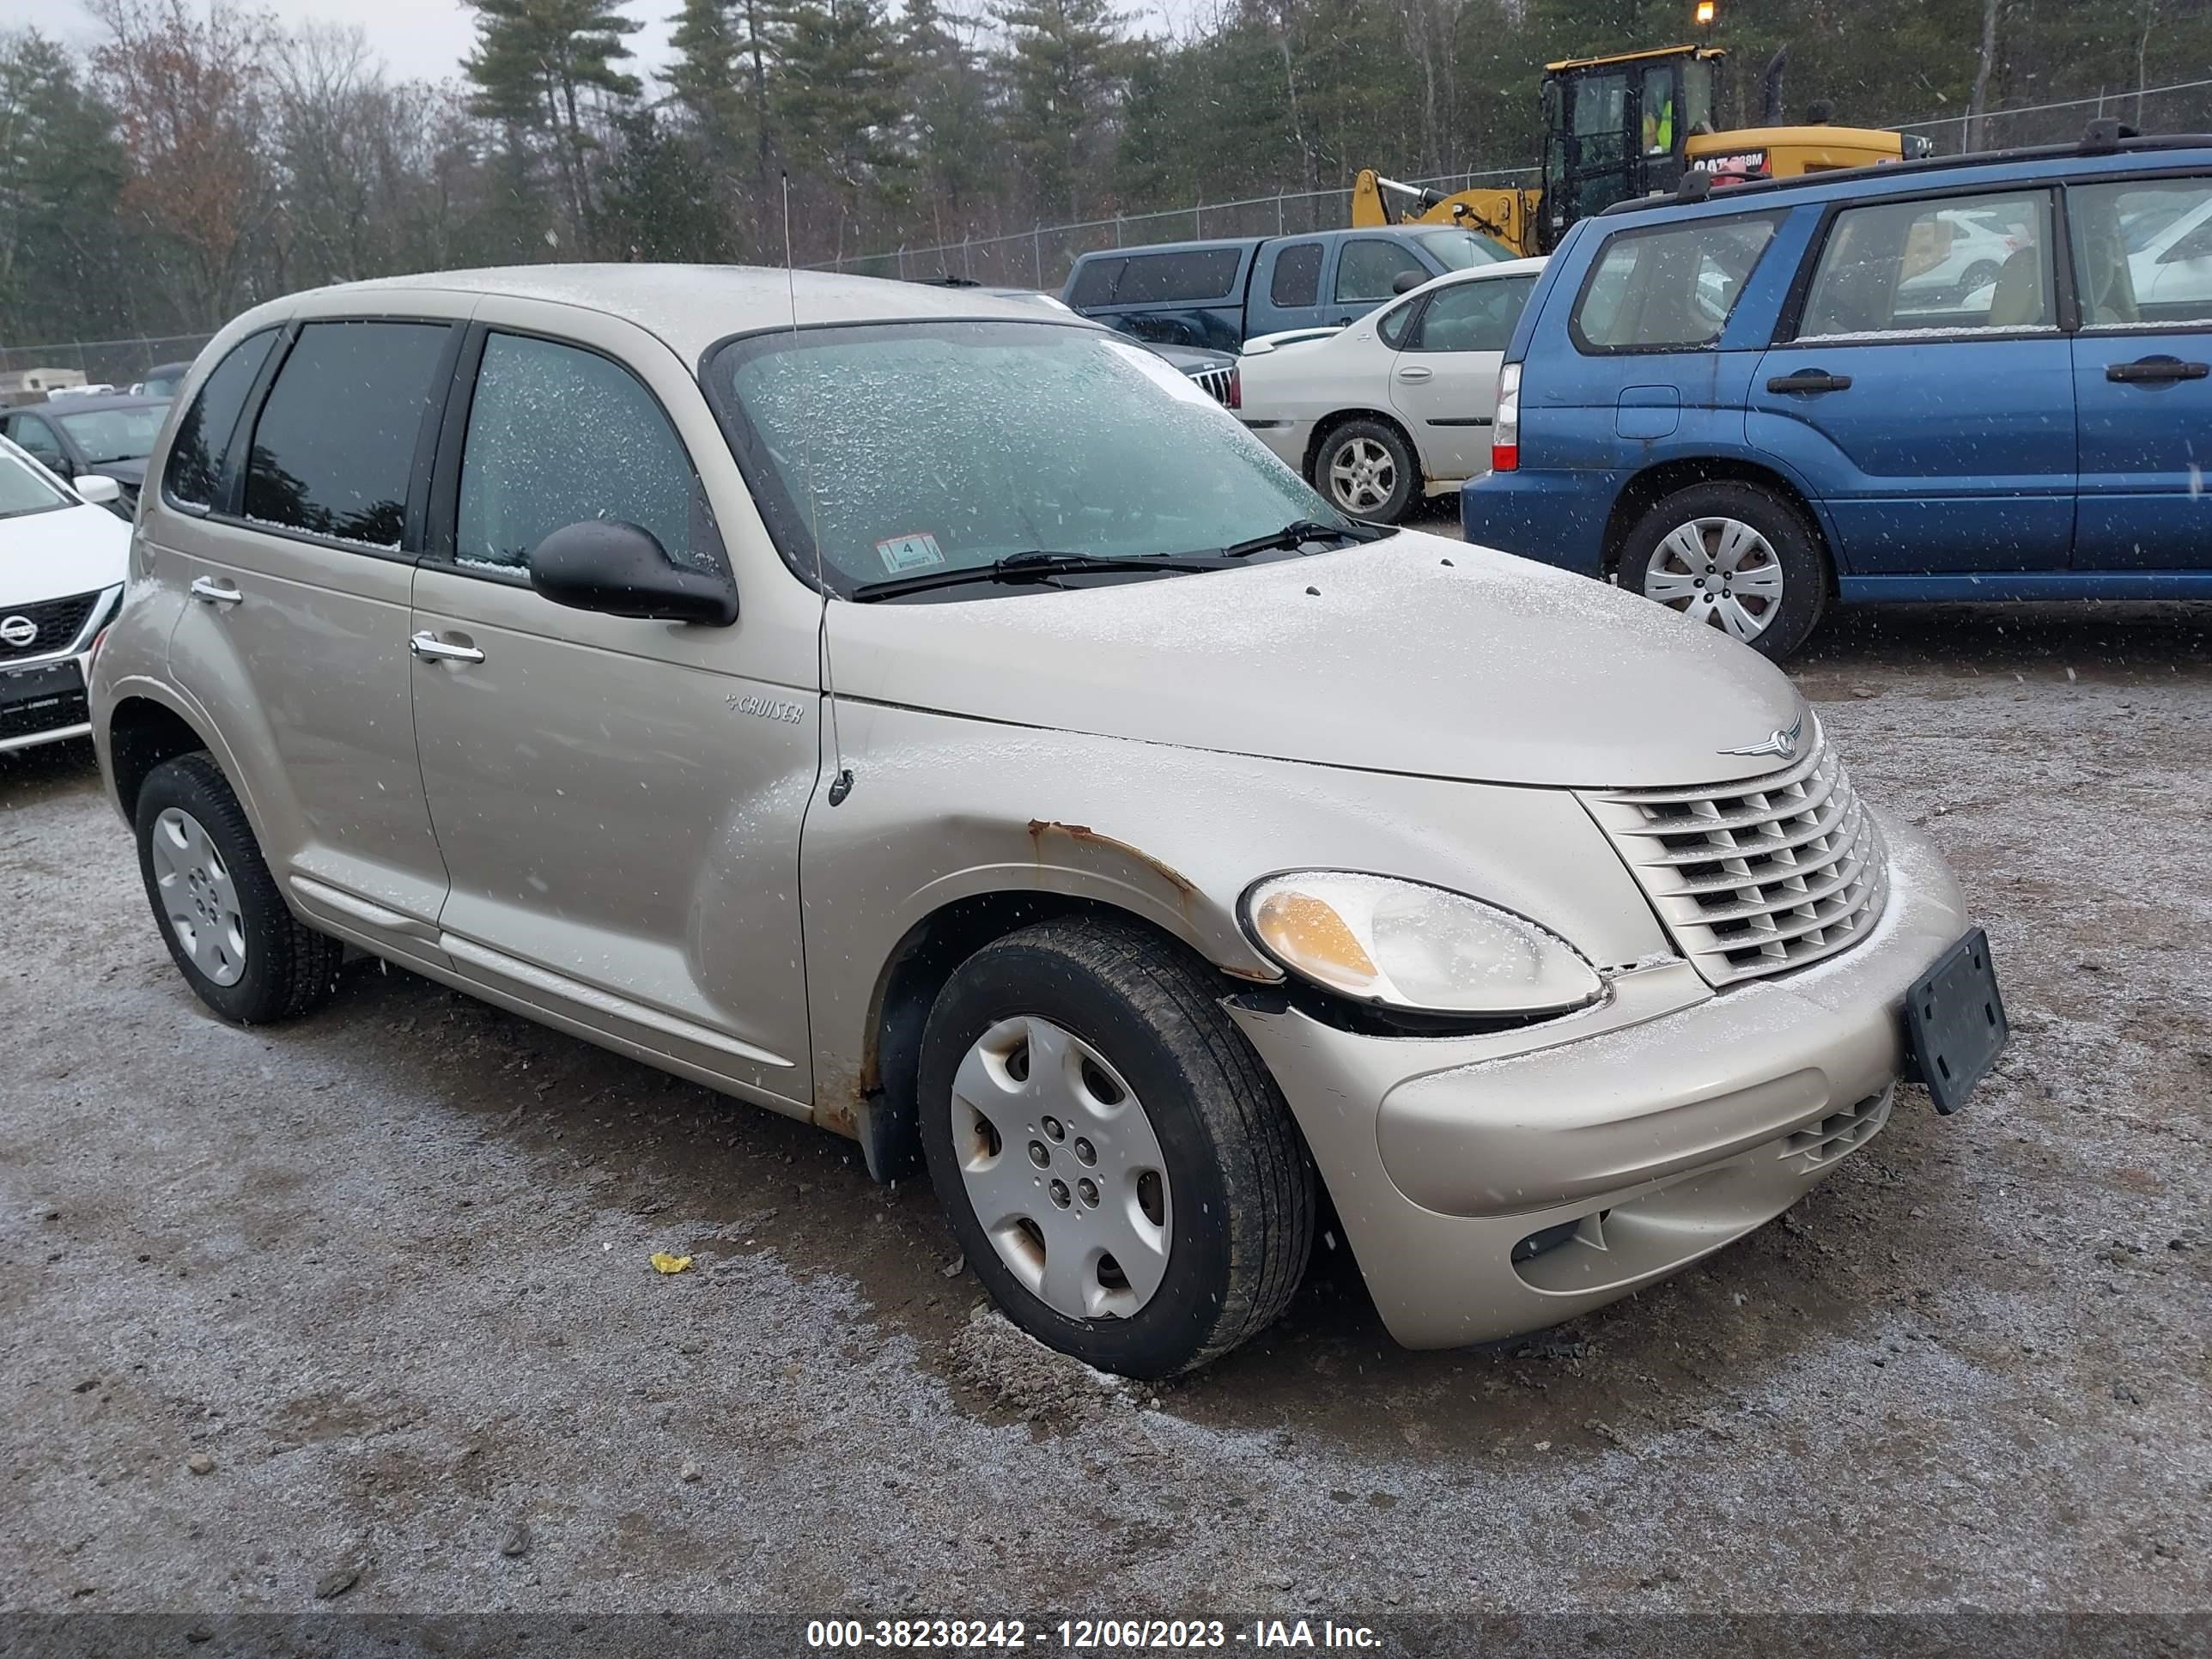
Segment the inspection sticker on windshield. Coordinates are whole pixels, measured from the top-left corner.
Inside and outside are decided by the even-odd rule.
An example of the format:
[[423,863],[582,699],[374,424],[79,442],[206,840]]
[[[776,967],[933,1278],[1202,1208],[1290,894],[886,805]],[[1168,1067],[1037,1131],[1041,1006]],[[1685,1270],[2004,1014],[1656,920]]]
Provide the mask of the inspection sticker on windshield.
[[886,570],[896,573],[944,564],[944,556],[933,535],[927,532],[912,532],[878,541],[875,545]]

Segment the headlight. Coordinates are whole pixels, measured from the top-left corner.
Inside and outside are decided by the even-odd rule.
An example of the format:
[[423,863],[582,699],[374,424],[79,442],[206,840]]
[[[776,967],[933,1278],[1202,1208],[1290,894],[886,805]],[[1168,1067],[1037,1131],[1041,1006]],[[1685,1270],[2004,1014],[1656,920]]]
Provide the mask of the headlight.
[[1287,969],[1346,997],[1408,1011],[1446,1014],[1533,1014],[1564,1011],[1591,1002],[1602,994],[1602,982],[1591,965],[1565,940],[1516,914],[1455,892],[1406,880],[1345,872],[1322,871],[1268,878],[1247,890],[1243,905],[1245,929],[1266,952]]

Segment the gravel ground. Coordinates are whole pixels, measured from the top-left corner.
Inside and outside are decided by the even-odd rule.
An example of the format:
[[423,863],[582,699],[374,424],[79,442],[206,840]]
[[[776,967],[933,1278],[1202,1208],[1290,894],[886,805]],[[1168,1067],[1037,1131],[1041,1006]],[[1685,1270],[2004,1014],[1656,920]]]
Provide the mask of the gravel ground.
[[[1991,932],[2018,1035],[1999,1074],[1952,1121],[1911,1094],[1882,1137],[1781,1222],[1662,1287],[1509,1351],[1409,1354],[1387,1340],[1343,1252],[1323,1253],[1285,1322],[1230,1361],[1158,1393],[1101,1378],[1037,1349],[986,1313],[926,1189],[872,1187],[847,1146],[371,963],[351,969],[332,1006],[296,1027],[239,1031],[203,1012],[166,960],[85,746],[0,758],[0,1025],[10,1034],[0,1094],[0,1607],[42,1611],[847,1609],[897,1613],[1903,1609],[2212,1610],[2207,1099],[2212,1092],[2212,997],[2196,963],[2212,927],[2212,616],[2200,609],[1863,612],[1829,624],[1799,674],[1865,788],[1942,843]],[[694,1270],[663,1278],[647,1255],[690,1253]]]

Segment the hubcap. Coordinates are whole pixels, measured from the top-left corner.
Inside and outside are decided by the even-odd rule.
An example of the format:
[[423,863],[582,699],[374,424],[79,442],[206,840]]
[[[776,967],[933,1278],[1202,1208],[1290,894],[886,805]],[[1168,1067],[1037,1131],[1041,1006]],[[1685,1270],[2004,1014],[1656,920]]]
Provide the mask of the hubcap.
[[153,826],[151,855],[160,905],[179,944],[197,970],[217,986],[237,983],[246,968],[243,922],[234,884],[224,860],[198,820],[181,808],[164,809]]
[[1373,440],[1361,437],[1346,441],[1334,450],[1328,471],[1331,489],[1339,506],[1358,515],[1370,513],[1386,504],[1396,489],[1396,465],[1387,447]]
[[1729,517],[1699,518],[1678,526],[1660,542],[1649,560],[1644,586],[1646,596],[1705,624],[1719,628],[1740,641],[1752,641],[1771,624],[1784,598],[1784,573],[1771,543],[1753,526]]
[[1098,1051],[1056,1024],[1035,1016],[1018,1016],[995,1023],[974,1044],[957,1070],[951,1099],[953,1142],[969,1204],[1002,1262],[1038,1297],[1059,1314],[1079,1319],[1132,1316],[1147,1304],[1164,1279],[1171,1236],[1171,1198],[1161,1148],[1146,1112],[1123,1079]]

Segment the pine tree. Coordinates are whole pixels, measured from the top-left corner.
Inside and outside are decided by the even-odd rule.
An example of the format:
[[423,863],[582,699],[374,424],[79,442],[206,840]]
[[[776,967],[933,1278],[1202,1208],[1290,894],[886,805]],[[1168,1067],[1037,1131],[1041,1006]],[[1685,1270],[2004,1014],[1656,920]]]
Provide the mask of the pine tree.
[[1103,0],[1002,0],[994,13],[1008,33],[1011,46],[1001,63],[1010,96],[1006,125],[1015,150],[1025,167],[1038,210],[1048,218],[1077,218],[1086,203],[1094,201],[1093,178],[1112,139],[1109,118],[1125,72],[1127,51],[1121,31],[1123,19]]
[[88,329],[110,333],[139,326],[130,308],[131,285],[115,282],[111,273],[123,263],[126,240],[118,215],[130,161],[115,135],[115,113],[86,89],[65,50],[32,31],[0,45],[0,314],[10,338],[42,340]]
[[999,139],[987,72],[969,41],[975,22],[945,12],[933,0],[908,0],[897,48],[905,63],[908,120],[905,141],[920,176],[918,185],[931,210],[933,240],[943,243],[964,228],[970,203],[1000,178],[992,155]]
[[840,195],[846,214],[856,216],[864,197],[885,198],[896,193],[896,176],[907,161],[896,143],[903,72],[894,35],[875,0],[806,0],[793,8],[781,74],[774,88],[774,104],[781,121],[794,167],[826,182]]
[[477,49],[463,64],[467,78],[478,88],[471,106],[477,113],[505,124],[511,131],[541,134],[553,151],[574,240],[588,250],[593,240],[593,203],[587,158],[599,143],[590,126],[592,94],[603,103],[635,98],[641,89],[636,78],[616,66],[631,55],[623,40],[641,26],[616,9],[613,0],[467,0],[478,15]]
[[641,109],[617,118],[617,145],[601,182],[600,228],[602,246],[613,257],[629,260],[720,261],[732,257],[733,242],[729,210],[696,140],[688,140],[649,110]]

